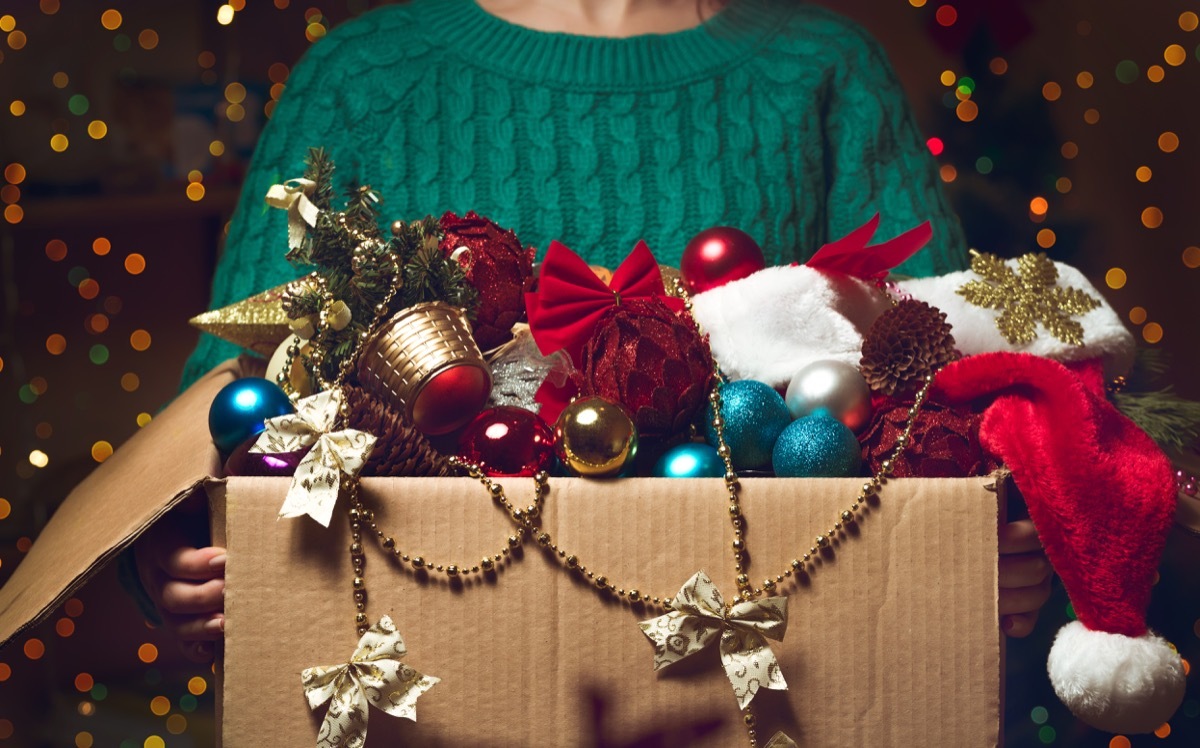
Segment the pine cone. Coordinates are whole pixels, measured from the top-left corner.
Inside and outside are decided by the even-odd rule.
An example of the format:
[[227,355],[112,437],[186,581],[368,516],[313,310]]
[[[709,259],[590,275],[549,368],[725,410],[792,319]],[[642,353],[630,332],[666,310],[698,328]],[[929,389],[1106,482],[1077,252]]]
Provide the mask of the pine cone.
[[925,377],[958,357],[950,325],[945,322],[946,314],[921,300],[901,300],[896,306],[880,315],[871,326],[864,339],[860,369],[870,388],[874,391],[890,396],[920,384]]
[[348,427],[365,431],[378,438],[363,471],[364,476],[408,477],[421,476],[443,477],[456,474],[444,456],[435,450],[424,435],[404,416],[381,400],[358,387],[346,386],[344,390],[346,402],[349,407]]

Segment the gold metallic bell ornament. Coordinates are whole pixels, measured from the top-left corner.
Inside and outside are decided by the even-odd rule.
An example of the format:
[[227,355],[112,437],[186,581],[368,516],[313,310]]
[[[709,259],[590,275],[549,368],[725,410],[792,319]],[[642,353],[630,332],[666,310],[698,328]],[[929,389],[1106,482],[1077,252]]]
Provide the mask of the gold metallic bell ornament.
[[619,404],[595,396],[579,398],[564,408],[556,422],[554,430],[559,459],[574,473],[584,477],[609,477],[618,474],[636,455],[638,439],[636,427],[626,410]]

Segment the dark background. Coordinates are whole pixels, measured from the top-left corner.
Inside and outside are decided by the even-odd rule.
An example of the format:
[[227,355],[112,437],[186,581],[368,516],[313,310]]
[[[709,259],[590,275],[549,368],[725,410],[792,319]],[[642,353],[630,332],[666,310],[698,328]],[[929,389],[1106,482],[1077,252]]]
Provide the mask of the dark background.
[[[206,308],[209,279],[255,137],[294,62],[324,29],[380,3],[363,0],[249,0],[233,3],[233,22],[221,25],[214,0],[0,1],[0,383],[0,582],[8,576],[65,493],[175,393],[182,362],[197,340],[186,320]],[[1193,2],[1165,0],[1146,3],[1018,0],[830,0],[827,4],[859,21],[883,42],[911,98],[973,247],[1008,256],[1041,249],[1081,268],[1127,321],[1144,348],[1167,352],[1174,360],[1168,381],[1188,397],[1200,398],[1192,297],[1200,288],[1200,222],[1194,211],[1200,132],[1200,39]],[[212,671],[183,663],[158,633],[144,625],[108,570],[47,621],[0,652],[0,745],[203,746],[213,742]],[[1049,690],[1043,666],[1051,635],[1069,616],[1064,595],[1059,590],[1031,639],[1009,643],[1008,745],[1200,745],[1200,702],[1194,682],[1184,706],[1159,736],[1114,737],[1089,730],[1068,715]],[[1193,662],[1200,653],[1200,590],[1187,578],[1199,555],[1195,538],[1175,532],[1156,592],[1151,621]],[[931,723],[928,742],[938,744],[939,727]]]

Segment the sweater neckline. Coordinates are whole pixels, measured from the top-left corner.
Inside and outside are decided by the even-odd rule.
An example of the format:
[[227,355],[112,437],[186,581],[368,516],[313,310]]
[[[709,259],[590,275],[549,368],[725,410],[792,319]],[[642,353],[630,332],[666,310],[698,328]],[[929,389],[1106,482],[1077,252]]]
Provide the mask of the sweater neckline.
[[473,0],[430,0],[423,4],[423,22],[436,45],[475,65],[524,80],[592,89],[632,89],[681,83],[722,69],[753,52],[787,16],[785,5],[771,0],[735,0],[702,24],[679,32],[628,37],[595,37],[535,30],[509,22],[487,12]]

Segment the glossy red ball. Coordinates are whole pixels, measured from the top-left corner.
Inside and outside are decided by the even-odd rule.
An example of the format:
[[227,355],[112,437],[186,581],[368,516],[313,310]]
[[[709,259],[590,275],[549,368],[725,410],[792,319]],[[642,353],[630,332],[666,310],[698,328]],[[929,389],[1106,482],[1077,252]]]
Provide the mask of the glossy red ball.
[[554,460],[555,441],[553,430],[540,416],[522,408],[507,406],[498,406],[483,411],[465,427],[459,439],[457,454],[463,460],[478,465],[486,475],[494,477],[530,477],[543,470],[549,470]]
[[736,228],[721,226],[702,231],[690,240],[683,253],[680,265],[680,276],[689,293],[697,294],[745,277],[765,268],[766,264],[762,250],[754,239],[746,233]]

